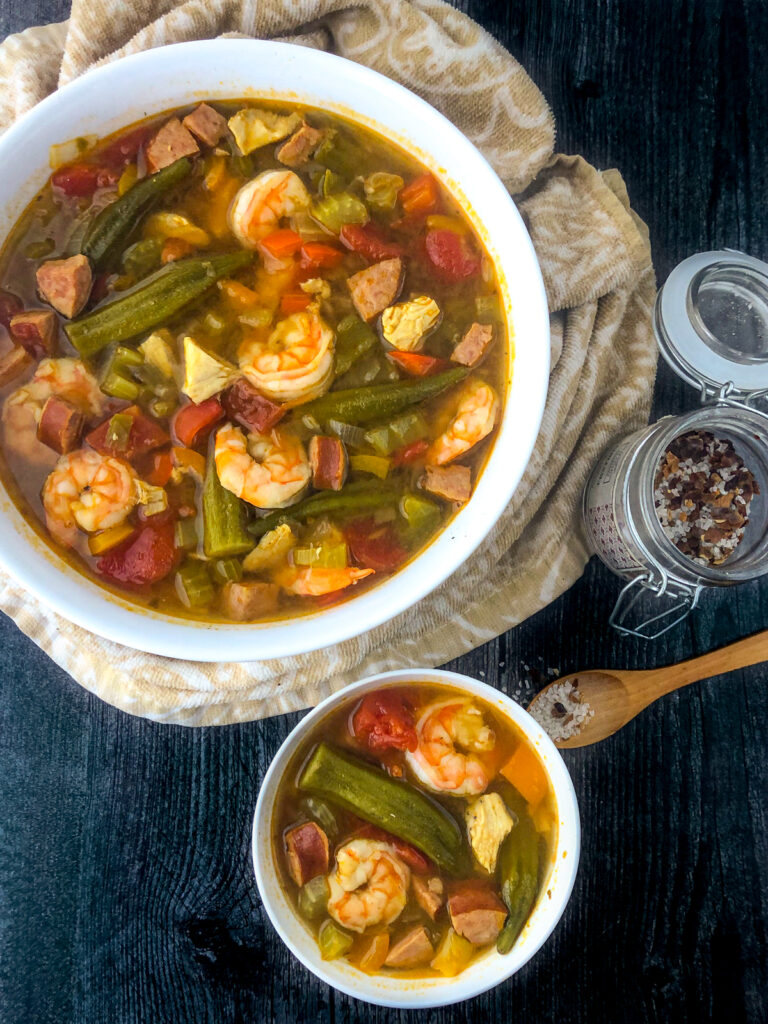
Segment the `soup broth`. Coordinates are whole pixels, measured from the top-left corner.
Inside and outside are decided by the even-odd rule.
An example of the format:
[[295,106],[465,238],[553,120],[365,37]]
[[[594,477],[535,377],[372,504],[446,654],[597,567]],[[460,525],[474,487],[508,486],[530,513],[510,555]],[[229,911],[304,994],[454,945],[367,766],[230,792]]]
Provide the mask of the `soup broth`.
[[437,535],[471,494],[495,434],[506,387],[507,339],[494,270],[466,215],[448,192],[412,156],[368,130],[316,109],[234,100],[175,110],[102,140],[88,137],[57,148],[51,159],[65,159],[13,228],[0,258],[0,398],[3,424],[0,473],[21,510],[60,555],[107,589],[166,613],[209,620],[251,621],[281,618],[344,600],[398,571]]
[[535,751],[511,721],[484,702],[448,687],[414,683],[373,692],[334,711],[318,723],[298,750],[280,785],[273,821],[273,849],[286,893],[327,959],[342,957],[362,971],[403,976],[454,976],[493,947],[504,953],[510,951],[536,903],[556,842],[556,805],[549,780]]

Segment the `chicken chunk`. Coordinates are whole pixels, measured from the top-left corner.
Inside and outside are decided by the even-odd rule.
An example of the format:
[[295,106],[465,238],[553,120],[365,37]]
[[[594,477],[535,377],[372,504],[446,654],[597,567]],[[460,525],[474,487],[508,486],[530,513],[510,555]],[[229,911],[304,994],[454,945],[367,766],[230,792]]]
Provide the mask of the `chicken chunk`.
[[12,338],[35,358],[53,355],[55,347],[57,328],[57,323],[55,314],[49,310],[31,310],[26,312],[18,313],[11,318],[9,330]]
[[507,914],[507,909],[488,884],[478,880],[470,880],[455,884],[448,900],[448,910],[452,926],[459,935],[476,945],[485,945],[496,940],[503,927]]
[[71,319],[81,312],[88,300],[92,285],[92,272],[88,258],[80,253],[66,259],[45,261],[36,272],[37,289],[42,299],[47,302],[65,317]]
[[222,590],[222,598],[224,613],[227,617],[235,621],[249,621],[274,612],[278,609],[280,589],[277,585],[263,582],[228,582]]
[[453,351],[451,357],[452,361],[468,367],[474,367],[478,365],[485,355],[493,340],[493,326],[489,324],[480,324],[475,322],[469,328]]
[[408,301],[391,306],[382,312],[382,332],[386,341],[395,348],[401,351],[412,352],[421,349],[427,336],[438,323],[441,317],[441,312],[436,300],[424,294]]
[[306,163],[325,135],[323,130],[314,128],[306,123],[303,123],[277,151],[276,158],[283,164],[291,168],[296,168]]
[[515,823],[499,793],[491,792],[477,797],[466,806],[464,813],[470,844],[477,861],[490,874],[494,872],[501,844],[513,828]]
[[193,111],[184,117],[182,125],[201,142],[211,147],[216,146],[227,130],[227,123],[225,118],[217,111],[206,103],[202,103]]
[[155,134],[150,140],[146,148],[146,158],[149,171],[153,173],[175,162],[185,156],[192,156],[199,153],[199,147],[195,139],[188,129],[182,125],[178,118],[170,118]]
[[426,929],[422,924],[412,929],[402,938],[390,948],[384,963],[388,967],[409,968],[414,967],[427,963],[433,956],[434,950]]
[[329,866],[329,841],[325,832],[313,821],[291,828],[285,835],[285,844],[289,874],[297,886],[302,886],[317,876],[327,874]]
[[472,490],[471,481],[471,471],[469,467],[454,464],[450,466],[427,466],[422,481],[422,486],[431,493],[446,500],[464,503],[470,498]]
[[351,276],[347,283],[354,305],[362,319],[369,321],[393,303],[400,291],[403,275],[403,262],[398,256],[372,265]]

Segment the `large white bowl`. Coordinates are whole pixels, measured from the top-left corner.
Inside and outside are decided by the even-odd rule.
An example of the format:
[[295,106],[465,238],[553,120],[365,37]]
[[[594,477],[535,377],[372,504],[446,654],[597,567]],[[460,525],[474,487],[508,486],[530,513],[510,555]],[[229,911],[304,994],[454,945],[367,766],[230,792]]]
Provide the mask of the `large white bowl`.
[[74,81],[39,104],[0,138],[0,164],[3,168],[3,194],[0,209],[0,237],[4,237],[49,175],[49,145],[87,134],[105,135],[142,118],[204,98],[220,99],[261,96],[304,103],[344,115],[375,129],[417,156],[458,197],[495,261],[510,325],[516,338],[504,418],[491,456],[471,498],[446,531],[403,571],[350,602],[293,620],[264,624],[201,624],[146,610],[110,594],[65,564],[33,531],[0,485],[0,563],[24,586],[63,616],[96,633],[131,647],[172,657],[208,661],[265,659],[303,652],[334,644],[374,627],[415,603],[452,573],[482,541],[510,499],[524,471],[538,433],[547,390],[549,363],[549,330],[546,299],[536,257],[521,218],[498,177],[474,147],[451,123],[411,92],[356,63],[307,48],[272,42],[222,39],[161,47],[111,63]]
[[[578,866],[580,847],[580,825],[578,807],[573,785],[560,753],[535,720],[521,706],[492,687],[466,676],[440,670],[400,670],[369,677],[324,700],[295,727],[277,752],[262,783],[254,817],[252,837],[252,856],[260,895],[275,929],[293,954],[320,979],[347,994],[381,1006],[425,1008],[457,1002],[478,995],[515,974],[542,946],[560,919],[572,891]],[[348,704],[351,709],[364,693],[387,687],[420,682],[446,684],[481,698],[514,722],[538,752],[548,774],[555,796],[558,836],[542,885],[540,898],[511,952],[502,956],[492,949],[455,978],[400,979],[383,975],[367,975],[344,960],[322,961],[315,938],[296,912],[283,889],[274,856],[272,826],[278,786],[293,755],[315,724],[339,706]]]

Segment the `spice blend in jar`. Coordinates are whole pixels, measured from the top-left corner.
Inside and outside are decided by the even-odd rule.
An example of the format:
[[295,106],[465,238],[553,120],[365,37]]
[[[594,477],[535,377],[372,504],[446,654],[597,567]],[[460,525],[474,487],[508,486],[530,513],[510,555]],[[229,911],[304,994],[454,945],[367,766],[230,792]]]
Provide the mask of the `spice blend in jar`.
[[752,497],[760,491],[753,473],[745,465],[729,439],[715,437],[710,431],[694,430],[677,437],[669,446],[659,463],[654,482],[654,502],[658,518],[666,535],[683,554],[702,564],[719,565],[732,555],[742,541],[748,521]]

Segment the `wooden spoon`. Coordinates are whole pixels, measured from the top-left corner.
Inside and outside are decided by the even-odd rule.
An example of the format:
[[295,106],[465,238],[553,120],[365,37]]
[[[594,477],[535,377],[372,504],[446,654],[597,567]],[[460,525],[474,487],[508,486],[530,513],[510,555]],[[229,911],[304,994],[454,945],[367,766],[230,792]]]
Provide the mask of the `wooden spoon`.
[[649,705],[664,695],[695,682],[763,662],[768,660],[768,629],[722,648],[677,664],[653,670],[591,670],[564,676],[545,687],[529,705],[529,709],[548,690],[559,683],[568,682],[576,688],[582,701],[588,703],[594,714],[583,722],[578,732],[566,740],[555,740],[556,746],[563,748],[574,748],[592,744],[611,736]]

